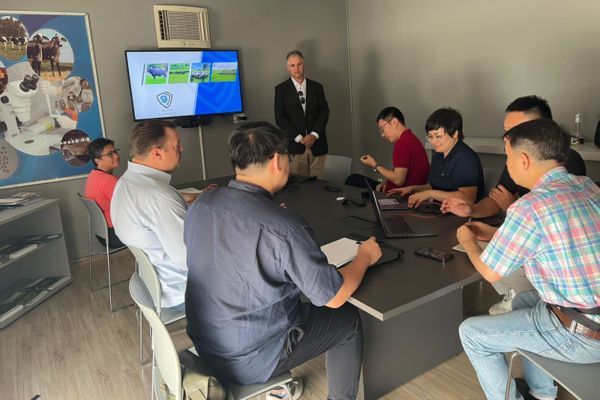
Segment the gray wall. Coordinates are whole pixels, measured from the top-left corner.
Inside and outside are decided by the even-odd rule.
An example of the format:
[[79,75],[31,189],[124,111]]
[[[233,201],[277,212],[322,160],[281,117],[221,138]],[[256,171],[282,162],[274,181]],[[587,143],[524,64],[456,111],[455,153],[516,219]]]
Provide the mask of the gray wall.
[[[452,105],[463,113],[466,135],[494,137],[500,135],[504,107],[515,97],[532,93],[547,97],[557,120],[572,130],[574,113],[581,112],[583,133],[590,139],[600,114],[597,97],[600,92],[600,25],[596,22],[600,11],[600,2],[577,0],[568,2],[542,0],[491,2],[459,0],[453,2],[392,0],[308,0],[301,3],[278,0],[207,0],[201,2],[159,1],[163,4],[199,5],[209,8],[212,45],[216,48],[238,48],[241,53],[245,108],[250,119],[273,120],[273,86],[287,77],[283,56],[289,49],[299,48],[305,52],[307,76],[324,83],[331,111],[328,133],[331,153],[358,156],[369,151],[382,162],[390,162],[390,146],[379,137],[374,120],[378,110],[387,105],[397,105],[405,112],[408,125],[421,137],[426,116],[439,106]],[[133,124],[123,53],[124,49],[151,49],[156,47],[151,1],[142,0],[94,2],[90,0],[23,1],[3,0],[2,9],[89,12],[107,136],[124,150]],[[76,192],[83,190],[84,179],[31,186],[46,197],[60,199],[70,258],[86,254],[87,217],[76,199]],[[203,128],[207,175],[213,177],[231,173],[225,150],[226,137],[234,125],[217,116],[212,125]],[[202,176],[197,129],[181,129],[185,149],[182,167],[174,174],[173,183],[199,180]],[[485,155],[483,163],[498,166],[502,159]],[[598,163],[587,163],[592,175],[599,176]],[[4,196],[24,188],[0,191]]]
[[[574,131],[574,113],[582,113],[582,132],[590,141],[600,115],[598,96],[600,92],[600,23],[600,2],[584,0],[563,1],[553,0],[510,0],[494,2],[476,0],[436,1],[378,0],[374,1],[348,0],[348,18],[354,131],[357,137],[357,155],[370,152],[383,162],[390,162],[391,146],[379,138],[374,119],[381,108],[387,105],[397,105],[405,114],[408,124],[421,139],[425,133],[423,128],[427,116],[439,106],[453,106],[462,112],[466,136],[497,137],[502,133],[503,110],[510,101],[522,95],[537,94],[549,99],[556,121]],[[598,169],[598,163],[588,163],[588,169]]]
[[[0,9],[84,12],[89,13],[107,137],[116,141],[117,146],[125,151],[133,122],[123,53],[124,49],[154,49],[156,45],[152,5],[156,3],[203,6],[208,8],[213,48],[235,48],[240,49],[245,108],[249,119],[264,119],[273,121],[273,86],[286,78],[284,54],[290,49],[299,48],[305,52],[307,75],[323,83],[330,103],[331,115],[328,131],[332,153],[351,155],[352,151],[351,139],[350,104],[346,31],[346,4],[344,0],[327,1],[309,0],[301,3],[273,0],[209,0],[198,2],[130,0],[126,1],[56,0],[52,2],[37,0],[22,1],[3,0]],[[70,259],[80,257],[87,253],[87,223],[86,214],[76,198],[76,192],[83,191],[85,179],[79,179],[0,191],[0,196],[24,189],[39,191],[47,198],[59,198]],[[234,126],[218,116],[212,125],[203,128],[204,142],[208,178],[232,173],[226,157],[225,145],[227,136]],[[200,180],[202,176],[197,129],[180,129],[184,149],[182,167],[174,174],[173,183],[179,183]],[[123,162],[118,174],[123,172],[127,163]]]

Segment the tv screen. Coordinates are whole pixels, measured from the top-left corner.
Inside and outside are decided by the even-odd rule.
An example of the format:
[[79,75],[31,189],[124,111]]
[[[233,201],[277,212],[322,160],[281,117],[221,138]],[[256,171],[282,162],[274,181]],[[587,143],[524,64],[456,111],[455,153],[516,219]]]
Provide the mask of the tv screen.
[[236,50],[206,50],[177,50],[125,51],[134,118],[136,121],[150,119],[186,117],[243,112],[238,54]]

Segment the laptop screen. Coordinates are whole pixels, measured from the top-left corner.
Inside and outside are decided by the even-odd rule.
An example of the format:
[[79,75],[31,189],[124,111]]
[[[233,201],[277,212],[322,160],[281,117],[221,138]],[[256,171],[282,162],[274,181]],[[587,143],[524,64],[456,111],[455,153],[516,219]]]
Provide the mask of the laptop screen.
[[372,207],[378,224],[382,227],[381,211],[377,199],[375,192],[372,188],[367,179],[366,177],[365,180],[365,185],[367,189],[369,192],[369,197],[372,204]]

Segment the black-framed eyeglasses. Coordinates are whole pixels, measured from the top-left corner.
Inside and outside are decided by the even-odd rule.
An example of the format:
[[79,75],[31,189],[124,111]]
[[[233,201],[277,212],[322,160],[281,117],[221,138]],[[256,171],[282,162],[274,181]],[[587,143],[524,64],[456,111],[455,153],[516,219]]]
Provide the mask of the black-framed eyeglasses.
[[116,148],[112,150],[107,152],[107,153],[102,154],[101,153],[99,158],[101,158],[105,156],[111,157],[112,158],[119,153],[119,149],[117,148]]
[[304,95],[302,91],[301,90],[297,92],[299,96],[300,102],[301,104],[305,104],[306,101]]

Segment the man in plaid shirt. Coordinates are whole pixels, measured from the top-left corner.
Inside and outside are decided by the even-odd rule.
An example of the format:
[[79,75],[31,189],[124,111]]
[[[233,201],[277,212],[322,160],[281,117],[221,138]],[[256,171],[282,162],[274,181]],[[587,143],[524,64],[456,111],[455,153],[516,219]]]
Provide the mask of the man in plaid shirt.
[[[457,236],[475,267],[487,281],[494,283],[524,265],[527,277],[536,290],[520,293],[513,302],[513,311],[505,314],[470,318],[462,323],[459,330],[463,346],[477,373],[479,380],[488,399],[503,399],[508,369],[503,353],[519,348],[551,358],[574,363],[600,363],[600,189],[590,179],[569,174],[563,166],[569,152],[570,136],[552,120],[534,120],[516,126],[504,134],[508,170],[515,183],[532,190],[508,208],[505,223],[497,229],[480,222],[469,222],[458,229]],[[531,391],[523,394],[526,398],[555,399],[558,392],[552,378],[524,358],[523,363],[524,374]],[[521,399],[512,382],[510,399]],[[476,240],[491,240],[483,252]]]

